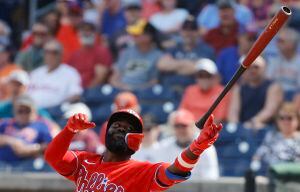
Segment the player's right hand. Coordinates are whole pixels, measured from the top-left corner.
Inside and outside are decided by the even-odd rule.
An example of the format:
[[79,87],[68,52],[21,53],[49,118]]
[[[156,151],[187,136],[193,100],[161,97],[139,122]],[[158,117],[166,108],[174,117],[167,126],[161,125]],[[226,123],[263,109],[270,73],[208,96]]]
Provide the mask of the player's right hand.
[[89,122],[88,119],[87,115],[80,113],[74,115],[69,118],[67,123],[66,128],[75,133],[77,133],[79,131],[84,130],[90,128],[94,128],[96,126],[94,122]]

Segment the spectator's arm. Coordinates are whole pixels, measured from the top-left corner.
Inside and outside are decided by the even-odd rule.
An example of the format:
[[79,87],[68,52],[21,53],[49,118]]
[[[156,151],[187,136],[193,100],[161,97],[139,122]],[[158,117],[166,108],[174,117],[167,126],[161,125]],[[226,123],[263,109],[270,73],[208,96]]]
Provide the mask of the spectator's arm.
[[125,84],[121,82],[121,75],[118,69],[114,68],[113,72],[109,80],[110,84],[115,87],[118,88],[120,88],[126,90],[130,90],[130,87]]
[[273,117],[282,101],[283,101],[283,93],[282,89],[280,85],[276,83],[273,83],[269,88],[267,92],[267,96],[265,101],[266,101],[264,106],[262,110],[256,115],[252,118],[252,121],[255,123],[265,123],[271,119]]
[[167,55],[162,56],[158,62],[157,66],[160,71],[165,72],[173,72],[177,71],[178,66],[178,62],[169,54],[165,54]]
[[184,59],[186,60],[179,60],[177,64],[178,65],[177,69],[177,73],[183,75],[191,75],[195,74],[196,71],[195,66],[195,62],[191,61],[192,60],[188,60]]
[[106,80],[109,73],[109,68],[103,65],[99,64],[98,64],[95,66],[94,73],[95,74],[93,79],[90,84],[89,87],[94,87],[100,84],[103,84]]
[[233,89],[231,99],[229,106],[228,117],[228,121],[232,123],[237,123],[239,122],[239,118],[241,110],[241,103],[240,92],[240,88],[239,86],[235,86]]

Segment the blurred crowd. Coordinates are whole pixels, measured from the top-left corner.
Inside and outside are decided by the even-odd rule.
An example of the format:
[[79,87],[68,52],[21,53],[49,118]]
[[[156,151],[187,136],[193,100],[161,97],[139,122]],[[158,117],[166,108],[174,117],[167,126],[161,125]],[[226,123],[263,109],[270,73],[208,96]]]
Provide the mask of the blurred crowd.
[[63,127],[69,117],[78,112],[87,114],[90,119],[97,123],[97,128],[77,133],[69,149],[102,153],[105,149],[106,120],[113,111],[124,108],[131,108],[143,115],[145,137],[141,148],[132,158],[140,160],[171,162],[200,133],[193,123],[205,113],[239,66],[242,58],[246,55],[257,38],[270,20],[283,5],[289,6],[293,13],[289,21],[254,62],[235,86],[214,111],[215,119],[225,125],[217,144],[204,152],[194,170],[192,179],[216,179],[220,176],[241,176],[248,168],[266,175],[263,170],[276,163],[300,161],[300,50],[299,46],[300,18],[300,2],[295,0],[122,0],[57,0],[53,9],[38,18],[28,31],[24,31],[19,45],[14,44],[11,35],[13,30],[5,19],[0,20],[0,171],[51,171],[42,158],[43,151],[51,140]]

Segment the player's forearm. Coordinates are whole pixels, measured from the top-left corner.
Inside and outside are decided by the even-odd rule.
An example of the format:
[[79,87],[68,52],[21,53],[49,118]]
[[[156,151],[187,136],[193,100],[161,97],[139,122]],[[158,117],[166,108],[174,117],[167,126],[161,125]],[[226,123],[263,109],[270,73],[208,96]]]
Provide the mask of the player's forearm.
[[45,154],[45,158],[47,162],[54,166],[54,165],[63,160],[64,155],[67,153],[69,146],[74,135],[75,134],[66,128],[64,128],[49,144],[46,149]]

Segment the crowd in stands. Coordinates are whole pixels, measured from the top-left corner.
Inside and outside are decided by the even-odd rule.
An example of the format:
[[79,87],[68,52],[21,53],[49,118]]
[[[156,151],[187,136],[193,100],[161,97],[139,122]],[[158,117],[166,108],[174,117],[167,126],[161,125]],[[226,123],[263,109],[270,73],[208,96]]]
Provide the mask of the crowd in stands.
[[296,0],[207,0],[197,1],[173,0],[57,0],[53,9],[38,18],[21,40],[21,45],[13,44],[10,35],[13,29],[8,25],[6,20],[0,20],[0,171],[51,171],[42,158],[43,151],[51,140],[64,126],[68,118],[78,112],[84,113],[97,124],[97,128],[78,133],[72,142],[70,149],[85,150],[101,154],[105,149],[105,138],[107,119],[111,113],[119,109],[130,108],[143,115],[145,137],[139,151],[133,155],[134,159],[145,161],[171,161],[198,135],[199,131],[194,124],[208,109],[239,66],[241,60],[247,53],[268,22],[283,4],[288,5],[294,13],[288,23],[269,44],[261,56],[257,58],[235,86],[223,100],[214,112],[216,120],[225,124],[219,140],[201,156],[199,162],[193,172],[192,181],[200,178],[215,179],[221,176],[242,176],[249,168],[264,176],[269,166],[283,162],[300,162],[300,50],[298,46],[300,42],[300,3]]

